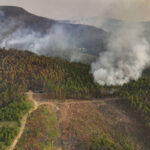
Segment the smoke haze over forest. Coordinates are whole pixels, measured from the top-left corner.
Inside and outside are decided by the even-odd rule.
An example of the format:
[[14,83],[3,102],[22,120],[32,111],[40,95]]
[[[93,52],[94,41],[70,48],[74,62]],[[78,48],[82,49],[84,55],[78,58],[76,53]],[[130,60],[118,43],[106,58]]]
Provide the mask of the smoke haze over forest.
[[[4,9],[0,9],[0,26],[3,30],[0,31],[1,36],[0,43],[0,47],[12,48],[25,50],[29,50],[38,54],[42,54],[50,56],[56,56],[69,59],[71,61],[81,61],[85,55],[83,54],[87,54],[99,56],[95,61],[91,63],[91,71],[93,74],[95,81],[100,84],[115,85],[121,85],[130,81],[131,80],[137,80],[141,75],[143,71],[150,64],[149,55],[150,57],[149,40],[149,35],[144,35],[145,28],[142,24],[137,22],[142,16],[146,16],[147,11],[141,11],[145,3],[149,6],[146,1],[139,2],[134,0],[130,1],[120,0],[122,1],[116,0],[105,1],[101,0],[99,7],[99,20],[102,24],[108,17],[110,13],[112,16],[116,16],[117,13],[121,15],[115,18],[122,18],[123,22],[119,27],[114,30],[110,28],[109,33],[104,31],[104,30],[84,25],[72,25],[68,23],[58,22],[54,20],[49,20],[48,26],[46,28],[43,26],[47,21],[43,20],[43,24],[36,26],[34,21],[29,21],[27,24],[27,20],[31,20],[33,18],[28,19],[26,13],[21,16],[21,14],[18,16],[9,16],[9,10]],[[82,30],[82,36],[79,34]],[[83,9],[82,12],[87,11]]]

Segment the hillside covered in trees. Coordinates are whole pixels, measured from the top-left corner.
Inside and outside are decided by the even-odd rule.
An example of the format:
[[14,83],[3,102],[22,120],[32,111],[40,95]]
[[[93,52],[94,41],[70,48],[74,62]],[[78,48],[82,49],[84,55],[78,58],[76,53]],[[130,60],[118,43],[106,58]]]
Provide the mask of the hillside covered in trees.
[[[77,63],[70,63],[67,61],[56,58],[49,58],[45,56],[38,56],[30,52],[26,51],[20,51],[0,49],[0,81],[1,95],[0,100],[1,98],[0,104],[1,106],[9,103],[11,99],[18,96],[13,94],[17,93],[21,94],[29,90],[45,92],[49,93],[50,96],[54,98],[86,98],[99,97],[101,96],[100,91],[100,87],[98,84],[94,83],[93,78],[91,73],[90,75],[90,66],[88,65]],[[8,97],[9,98],[3,98]]]
[[6,147],[10,145],[17,134],[19,129],[18,129],[21,124],[21,120],[23,116],[27,113],[32,106],[29,102],[26,101],[25,95],[24,95],[26,91],[31,90],[35,92],[41,92],[48,93],[49,97],[61,99],[62,98],[72,98],[76,99],[83,98],[90,98],[100,96],[99,91],[99,85],[95,84],[91,74],[89,74],[90,66],[82,64],[74,63],[70,63],[67,61],[56,58],[48,58],[44,56],[38,56],[32,53],[27,51],[23,51],[9,50],[1,49],[0,52],[0,113],[0,149],[6,149]]
[[[142,77],[137,81],[132,81],[129,83],[122,86],[102,86],[94,82],[93,76],[90,72],[90,66],[91,65],[71,62],[57,58],[51,58],[44,56],[39,56],[28,51],[19,51],[11,49],[11,50],[0,49],[0,114],[0,149],[6,147],[2,145],[10,145],[10,144],[17,133],[20,125],[20,121],[24,114],[28,112],[32,105],[25,100],[24,93],[30,90],[36,92],[47,93],[48,97],[52,99],[72,99],[76,100],[97,99],[105,97],[118,97],[126,100],[125,106],[131,108],[135,113],[139,114],[139,118],[142,118],[145,124],[145,130],[150,130],[150,90],[150,74],[148,69],[144,72]],[[13,126],[7,125],[11,122],[13,122]]]

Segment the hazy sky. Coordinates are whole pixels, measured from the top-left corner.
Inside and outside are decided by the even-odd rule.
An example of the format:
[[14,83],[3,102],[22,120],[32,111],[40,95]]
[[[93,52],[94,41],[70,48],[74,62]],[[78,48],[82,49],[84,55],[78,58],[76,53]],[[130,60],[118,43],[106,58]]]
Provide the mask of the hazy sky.
[[0,0],[0,5],[9,5],[18,6],[22,7],[31,12],[38,15],[51,18],[58,19],[73,19],[86,18],[96,16],[106,16],[124,19],[129,20],[150,20],[150,0]]

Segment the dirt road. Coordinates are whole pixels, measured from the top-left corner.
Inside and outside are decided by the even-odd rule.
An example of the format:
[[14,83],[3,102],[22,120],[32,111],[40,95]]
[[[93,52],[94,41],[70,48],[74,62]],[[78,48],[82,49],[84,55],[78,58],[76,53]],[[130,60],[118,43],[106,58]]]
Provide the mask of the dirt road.
[[[57,112],[59,109],[59,108],[54,102],[50,101],[39,101],[34,98],[33,99],[33,94],[35,94],[31,91],[27,92],[26,94],[28,98],[28,100],[32,101],[34,105],[34,107],[22,118],[21,125],[18,135],[17,135],[12,144],[8,149],[9,150],[13,150],[15,147],[18,141],[22,135],[24,131],[25,126],[27,121],[28,116],[42,105],[50,105],[56,109]],[[89,103],[93,102],[95,103],[99,102],[97,103],[101,102],[102,105],[105,105],[105,102],[112,100],[110,101],[114,100],[112,98],[108,99],[110,98],[106,99],[98,100],[87,100],[83,101],[75,100],[66,101],[61,103],[61,102],[58,103],[59,105],[64,104],[72,104],[76,103],[76,104],[80,103],[81,104],[86,103],[90,102]],[[114,98],[115,101],[117,99],[115,98]]]
[[21,124],[20,130],[18,134],[14,140],[12,144],[9,148],[8,150],[13,150],[15,147],[18,141],[23,133],[26,123],[28,116],[29,115],[38,108],[38,105],[36,101],[34,99],[33,101],[32,94],[33,94],[30,90],[27,94],[28,97],[30,101],[31,99],[34,104],[34,107],[26,114],[25,115],[22,119]]
[[21,123],[21,127],[20,127],[18,135],[17,135],[12,144],[8,149],[9,150],[13,150],[15,147],[18,141],[22,135],[24,131],[25,126],[27,121],[28,116],[37,109],[38,109],[39,106],[44,105],[50,105],[55,108],[57,109],[55,110],[59,110],[59,109],[56,105],[51,102],[43,102],[45,101],[41,102],[37,101],[33,98],[33,92],[31,91],[27,92],[26,94],[28,98],[28,100],[32,101],[34,105],[34,107],[26,114],[25,115],[22,119]]

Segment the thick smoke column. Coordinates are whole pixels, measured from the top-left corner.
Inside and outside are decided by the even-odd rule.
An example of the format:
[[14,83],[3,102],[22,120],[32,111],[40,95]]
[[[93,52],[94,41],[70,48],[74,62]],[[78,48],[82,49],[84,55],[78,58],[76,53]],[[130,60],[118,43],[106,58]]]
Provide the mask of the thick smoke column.
[[[95,62],[91,64],[92,70],[93,75],[96,82],[103,85],[123,85],[124,83],[128,83],[131,80],[138,80],[141,76],[144,69],[149,65],[150,65],[150,55],[149,42],[147,41],[147,37],[144,36],[144,31],[143,26],[139,23],[134,23],[136,17],[137,20],[140,13],[137,6],[137,3],[139,7],[140,1],[132,0],[128,1],[122,0],[120,2],[117,0],[111,0],[103,10],[103,14],[107,14],[108,13],[104,10],[111,10],[113,14],[114,13],[122,14],[122,16],[122,18],[126,18],[127,23],[122,24],[119,28],[116,28],[116,31],[112,30],[112,32],[111,36],[108,41],[107,46],[107,51],[104,52],[99,54],[99,57],[96,62]],[[123,4],[126,10],[129,6],[130,7],[130,11],[126,11],[125,15],[121,13],[121,9],[116,6],[121,6],[121,2]],[[115,6],[116,10],[112,9],[112,5]],[[146,3],[146,0],[141,2]],[[132,12],[133,14],[130,13]]]
[[136,80],[140,77],[141,77],[142,72],[146,66],[150,64],[150,53],[149,44],[146,40],[142,35],[142,29],[139,25],[133,24],[135,25],[125,25],[117,31],[113,33],[108,42],[107,48],[108,50],[100,54],[99,58],[96,62],[92,63],[92,70],[94,77],[95,81],[103,85],[105,84],[110,85],[123,85],[123,84],[128,82],[131,80]]

